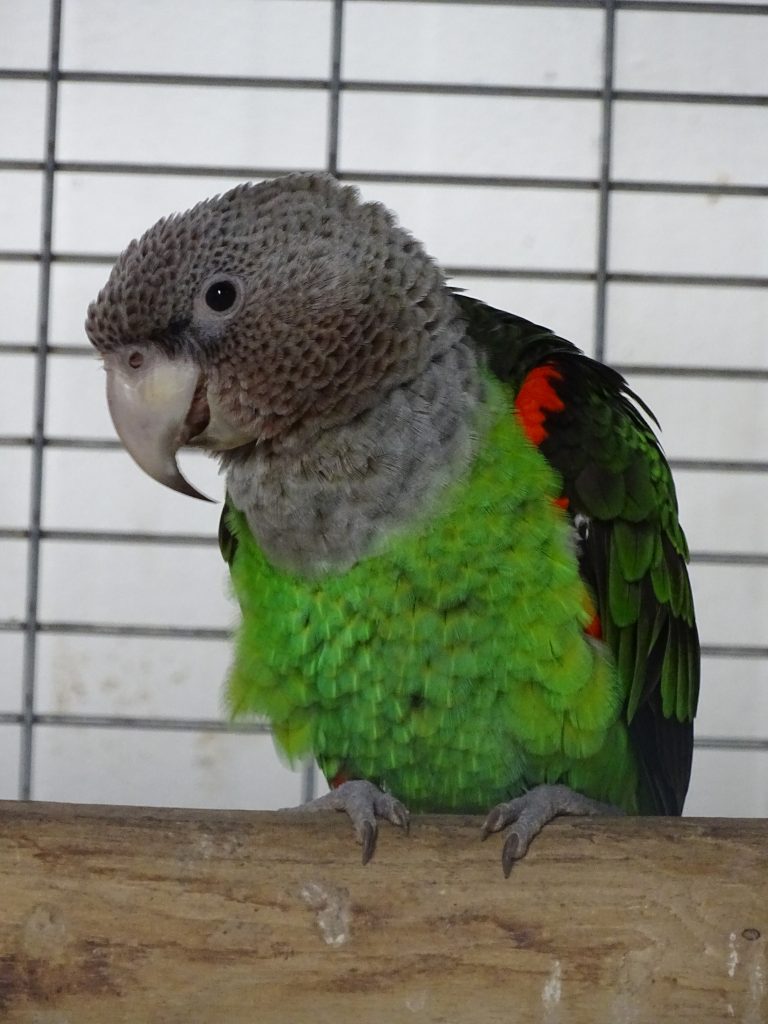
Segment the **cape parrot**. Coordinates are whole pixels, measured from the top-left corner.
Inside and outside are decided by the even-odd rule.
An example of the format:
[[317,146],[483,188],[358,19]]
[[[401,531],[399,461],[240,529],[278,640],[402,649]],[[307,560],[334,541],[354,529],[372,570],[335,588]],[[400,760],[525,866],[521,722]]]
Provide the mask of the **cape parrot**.
[[294,174],[257,184],[244,184],[155,224],[121,254],[87,316],[86,330],[106,369],[108,403],[117,432],[136,463],[160,483],[199,497],[177,468],[175,454],[182,445],[200,446],[220,458],[228,489],[219,538],[243,615],[227,694],[233,714],[267,716],[279,748],[292,760],[313,754],[332,788],[307,809],[341,808],[351,816],[366,862],[375,847],[378,817],[407,827],[408,811],[487,812],[483,835],[510,827],[501,853],[505,874],[543,825],[557,814],[680,814],[688,785],[699,674],[699,647],[674,486],[645,405],[618,374],[549,330],[454,290],[418,241],[385,209],[323,174]]

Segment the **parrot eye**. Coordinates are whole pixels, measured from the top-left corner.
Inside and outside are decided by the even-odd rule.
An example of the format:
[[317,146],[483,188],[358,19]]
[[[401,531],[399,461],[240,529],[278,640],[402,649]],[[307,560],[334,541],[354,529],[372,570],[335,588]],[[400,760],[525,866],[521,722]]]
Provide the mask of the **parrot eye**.
[[143,365],[144,357],[142,353],[138,351],[132,351],[128,357],[128,363],[131,368],[138,369]]
[[232,307],[237,297],[237,291],[234,285],[228,280],[221,280],[213,283],[209,286],[205,294],[205,301],[207,306],[215,312],[224,312]]

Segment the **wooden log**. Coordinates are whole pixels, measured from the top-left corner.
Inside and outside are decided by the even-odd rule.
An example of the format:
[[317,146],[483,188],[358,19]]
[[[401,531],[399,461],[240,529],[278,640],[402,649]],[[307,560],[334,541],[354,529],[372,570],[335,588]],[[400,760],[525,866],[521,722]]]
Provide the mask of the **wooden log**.
[[477,818],[428,816],[415,819],[409,837],[383,824],[376,857],[365,869],[344,816],[89,807],[49,804],[0,803],[0,1020],[14,1024],[190,1024],[394,1022],[538,1022],[560,1024],[768,1021],[768,821],[666,819],[558,820],[546,829],[507,881],[501,876],[499,836],[480,844]]

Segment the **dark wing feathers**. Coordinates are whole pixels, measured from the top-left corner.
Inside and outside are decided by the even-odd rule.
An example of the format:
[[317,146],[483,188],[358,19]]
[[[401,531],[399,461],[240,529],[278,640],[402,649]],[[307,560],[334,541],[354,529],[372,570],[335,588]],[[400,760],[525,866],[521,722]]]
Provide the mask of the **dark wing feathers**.
[[582,354],[575,346],[542,327],[456,292],[454,296],[468,323],[468,333],[485,353],[490,369],[517,393],[531,369],[549,364],[558,372],[550,381],[564,408],[546,413],[541,451],[560,474],[570,514],[587,517],[588,527],[582,530],[581,569],[595,596],[603,638],[613,652],[626,692],[626,716],[644,784],[643,811],[679,815],[687,789],[692,755],[692,723],[698,695],[699,646],[686,563],[689,553],[678,521],[676,497],[669,467],[646,417],[656,422],[648,407],[630,391],[620,374]]
[[231,567],[233,563],[238,543],[228,524],[230,512],[230,500],[227,494],[219,521],[218,538],[220,551],[225,562]]

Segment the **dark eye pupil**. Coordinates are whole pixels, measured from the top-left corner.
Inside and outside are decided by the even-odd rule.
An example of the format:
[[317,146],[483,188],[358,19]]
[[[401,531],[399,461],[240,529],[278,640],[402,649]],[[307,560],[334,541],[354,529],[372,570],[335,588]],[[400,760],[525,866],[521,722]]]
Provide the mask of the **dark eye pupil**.
[[212,284],[208,289],[205,296],[205,300],[208,307],[217,312],[222,312],[227,310],[234,304],[236,297],[236,290],[233,284],[228,281],[219,281]]

